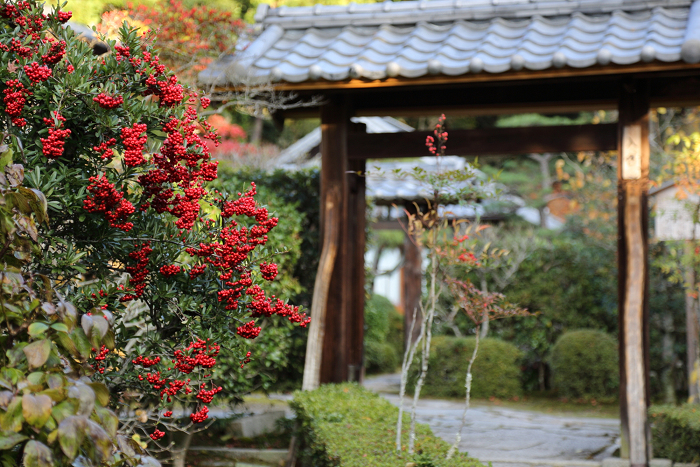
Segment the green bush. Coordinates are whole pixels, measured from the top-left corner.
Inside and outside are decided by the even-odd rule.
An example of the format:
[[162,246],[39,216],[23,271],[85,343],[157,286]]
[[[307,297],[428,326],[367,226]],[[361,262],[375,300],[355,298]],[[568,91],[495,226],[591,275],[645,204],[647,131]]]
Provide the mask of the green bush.
[[[472,369],[473,379],[471,389],[471,397],[484,398],[492,396],[503,398],[518,396],[522,394],[519,365],[522,354],[514,345],[495,338],[480,339],[478,354]],[[459,338],[448,336],[437,336],[432,339],[428,371],[421,394],[423,396],[440,398],[445,397],[465,397],[465,380],[469,361],[473,353],[475,341],[475,337]],[[418,373],[418,365],[414,362],[409,380],[409,390],[413,391]]]
[[399,365],[403,348],[403,318],[396,310],[393,304],[386,298],[380,295],[374,294],[365,303],[365,366],[368,373],[383,373],[395,371]]
[[365,341],[365,366],[367,373],[373,374],[382,373],[387,373],[395,371],[400,364],[396,350],[389,343],[372,341]]
[[549,360],[552,370],[554,387],[562,396],[582,398],[614,398],[617,394],[619,383],[618,350],[617,341],[611,336],[601,331],[584,329],[569,332],[562,335],[557,341],[552,349]]
[[396,312],[394,306],[387,298],[377,294],[373,294],[366,302],[364,311],[365,319],[365,339],[378,342],[384,342],[389,332],[390,321],[389,316],[392,311]]
[[314,391],[296,392],[291,405],[299,422],[301,446],[300,458],[302,466],[327,467],[333,466],[352,467],[403,467],[412,461],[421,466],[460,467],[482,467],[478,461],[459,452],[450,462],[443,460],[450,446],[444,441],[434,436],[427,425],[419,424],[416,431],[416,456],[409,456],[405,451],[408,441],[409,416],[405,416],[404,422],[403,445],[404,449],[399,456],[395,450],[395,434],[398,409],[386,400],[354,384],[347,383],[338,385],[326,385]]
[[654,448],[654,456],[660,458],[667,458],[675,462],[695,463],[700,462],[700,406],[687,404],[679,407],[671,406],[652,406],[649,410],[652,434],[652,444]]

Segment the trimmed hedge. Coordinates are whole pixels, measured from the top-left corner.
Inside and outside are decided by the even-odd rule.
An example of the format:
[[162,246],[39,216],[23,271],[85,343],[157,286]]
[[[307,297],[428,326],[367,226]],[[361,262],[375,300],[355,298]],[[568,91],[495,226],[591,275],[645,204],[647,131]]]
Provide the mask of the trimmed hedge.
[[[471,396],[477,398],[487,398],[493,396],[500,398],[509,398],[522,395],[519,362],[523,354],[518,348],[507,342],[494,338],[480,339],[478,353],[472,369],[473,379],[471,389]],[[428,372],[420,396],[440,398],[463,398],[465,394],[465,381],[468,364],[474,349],[475,337],[459,338],[448,336],[436,336],[432,338]],[[409,378],[409,390],[413,391],[417,379],[419,366],[416,361],[412,366]]]
[[694,463],[700,462],[700,405],[687,404],[679,407],[663,405],[650,407],[649,413],[652,435],[652,443],[655,457],[669,459],[675,462]]
[[618,393],[619,382],[618,345],[616,339],[602,331],[585,329],[565,333],[559,338],[552,349],[549,361],[552,369],[553,379],[553,385],[560,395],[577,398],[615,398]]
[[395,439],[398,408],[379,396],[353,383],[346,383],[337,385],[325,385],[315,391],[295,392],[291,406],[295,412],[300,428],[301,449],[299,459],[304,467],[405,467],[408,462],[415,462],[417,467],[484,467],[480,462],[459,452],[449,461],[444,460],[449,447],[447,442],[434,436],[427,425],[419,424],[416,431],[416,455],[410,457],[405,451],[408,441],[409,416],[405,414],[403,440],[404,451],[398,456],[395,450]]
[[395,371],[399,365],[403,346],[402,317],[391,302],[381,295],[373,294],[366,302],[364,311],[365,317],[365,365],[367,373],[389,373]]

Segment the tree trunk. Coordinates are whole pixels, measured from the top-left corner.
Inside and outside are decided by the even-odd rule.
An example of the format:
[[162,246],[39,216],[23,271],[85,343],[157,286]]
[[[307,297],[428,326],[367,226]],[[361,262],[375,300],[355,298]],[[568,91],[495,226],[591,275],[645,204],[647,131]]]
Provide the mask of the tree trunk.
[[[489,315],[487,310],[483,310],[483,315],[480,336],[482,339],[488,337],[489,325]],[[485,277],[481,277],[481,289],[482,293],[486,294],[488,293],[487,284]]]
[[254,144],[259,145],[262,139],[263,125],[264,121],[262,117],[256,117],[255,120],[253,130],[251,137],[251,143]]

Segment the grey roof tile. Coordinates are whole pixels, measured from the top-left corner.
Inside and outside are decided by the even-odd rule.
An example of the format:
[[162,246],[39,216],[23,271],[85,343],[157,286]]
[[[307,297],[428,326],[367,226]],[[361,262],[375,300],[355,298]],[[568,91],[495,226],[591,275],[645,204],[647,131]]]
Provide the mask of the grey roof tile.
[[200,75],[200,81],[211,84],[234,79],[237,74],[268,79],[295,82],[320,79],[335,81],[355,77],[381,79],[391,76],[414,78],[430,74],[459,75],[467,73],[501,73],[511,70],[541,70],[564,67],[583,68],[598,64],[628,65],[656,60],[674,62],[682,59],[689,63],[700,63],[700,0],[564,0],[415,0],[411,1],[290,8],[260,7],[256,15],[264,31],[247,49],[233,58],[227,57],[213,64]]

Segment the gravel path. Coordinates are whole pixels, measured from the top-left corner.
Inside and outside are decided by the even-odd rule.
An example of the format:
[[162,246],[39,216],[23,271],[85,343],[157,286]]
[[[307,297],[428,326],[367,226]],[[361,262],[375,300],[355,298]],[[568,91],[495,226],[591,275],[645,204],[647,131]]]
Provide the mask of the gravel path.
[[[602,459],[610,457],[619,444],[619,420],[614,419],[547,415],[537,412],[498,407],[471,407],[468,416],[467,423],[462,434],[460,450],[484,462],[492,462],[495,467],[537,466],[542,465],[577,466],[599,466]],[[449,401],[424,399],[419,402],[417,413],[418,421],[429,425],[435,434],[452,443],[461,420],[463,403]],[[400,375],[383,375],[366,378],[365,387],[381,394],[395,405],[399,405],[398,390]],[[410,411],[411,401],[405,400],[405,408]]]

